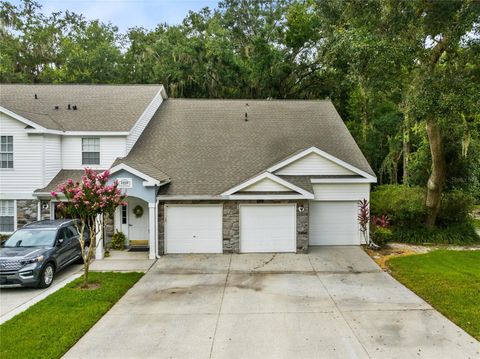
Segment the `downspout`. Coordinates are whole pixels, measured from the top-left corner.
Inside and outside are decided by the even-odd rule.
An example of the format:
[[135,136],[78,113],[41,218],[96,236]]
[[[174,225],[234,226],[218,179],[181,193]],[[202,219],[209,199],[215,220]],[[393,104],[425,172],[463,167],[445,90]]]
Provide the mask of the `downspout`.
[[161,257],[158,252],[158,207],[160,199],[157,196],[156,203],[156,210],[155,227],[156,239],[154,244],[155,254],[156,259],[158,259]]

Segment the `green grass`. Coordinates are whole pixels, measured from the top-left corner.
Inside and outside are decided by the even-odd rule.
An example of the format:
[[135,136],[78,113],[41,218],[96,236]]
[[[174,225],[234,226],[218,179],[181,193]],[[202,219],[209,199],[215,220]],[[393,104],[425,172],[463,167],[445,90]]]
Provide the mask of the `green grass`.
[[387,263],[394,277],[411,289],[444,315],[477,339],[480,339],[480,251],[464,251],[439,250],[424,254],[391,258]]
[[90,273],[90,280],[101,285],[98,289],[90,290],[83,290],[78,288],[79,278],[0,326],[0,357],[4,359],[13,358],[17,359],[24,358],[59,358],[75,344],[141,277],[143,273]]

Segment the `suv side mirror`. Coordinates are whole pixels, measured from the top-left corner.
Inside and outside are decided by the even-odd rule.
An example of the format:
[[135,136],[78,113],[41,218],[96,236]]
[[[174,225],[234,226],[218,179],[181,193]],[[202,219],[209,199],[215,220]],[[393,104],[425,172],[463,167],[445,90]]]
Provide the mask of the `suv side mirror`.
[[64,239],[63,238],[59,238],[57,241],[57,245],[60,246],[64,243]]

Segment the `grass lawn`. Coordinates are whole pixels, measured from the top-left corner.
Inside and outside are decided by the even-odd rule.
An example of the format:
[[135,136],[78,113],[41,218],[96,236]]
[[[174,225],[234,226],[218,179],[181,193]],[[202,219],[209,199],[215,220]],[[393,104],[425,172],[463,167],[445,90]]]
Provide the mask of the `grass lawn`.
[[420,296],[440,312],[477,339],[480,339],[480,251],[467,251],[437,250],[430,253],[392,258],[387,263],[394,277]]
[[83,290],[76,288],[82,278],[79,278],[0,326],[0,358],[4,359],[13,358],[59,358],[73,346],[141,277],[143,273],[94,273],[89,275],[91,281],[99,282],[100,287],[93,290]]

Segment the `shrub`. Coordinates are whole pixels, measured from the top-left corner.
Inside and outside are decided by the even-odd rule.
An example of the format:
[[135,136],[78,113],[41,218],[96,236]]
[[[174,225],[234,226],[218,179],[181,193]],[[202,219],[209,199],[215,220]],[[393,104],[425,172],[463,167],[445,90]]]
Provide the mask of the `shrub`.
[[374,227],[374,228],[371,235],[372,237],[372,241],[377,245],[381,247],[383,247],[386,243],[391,241],[393,234],[392,230],[390,228],[384,227]]
[[470,213],[473,209],[474,203],[473,197],[467,194],[460,191],[453,191],[444,193],[441,204],[440,210],[438,216],[438,223],[444,226],[457,223],[465,223],[469,221],[470,217]]
[[[398,227],[418,228],[423,226],[425,222],[427,211],[425,204],[425,189],[420,187],[410,187],[403,185],[383,185],[377,187],[371,194],[371,211],[373,216],[379,216],[385,214],[390,220],[393,226]],[[473,197],[460,191],[452,191],[443,193],[440,210],[438,215],[437,224],[441,227],[446,227],[455,224],[465,224],[470,221],[469,214],[473,207]]]
[[118,231],[112,235],[111,244],[111,248],[114,249],[121,250],[125,249],[125,247],[126,237],[124,233],[120,231]]
[[427,212],[424,204],[425,200],[425,189],[418,187],[410,187],[402,185],[383,185],[376,188],[371,194],[371,209],[372,215],[378,216],[385,214],[391,221],[393,225],[402,226],[419,226],[424,223]]
[[415,228],[409,227],[396,227],[392,229],[392,234],[391,241],[418,244],[434,243],[437,244],[467,244],[480,242],[480,238],[475,231],[475,229],[471,223],[454,224],[444,228],[436,228],[430,229],[426,227],[419,227]]

